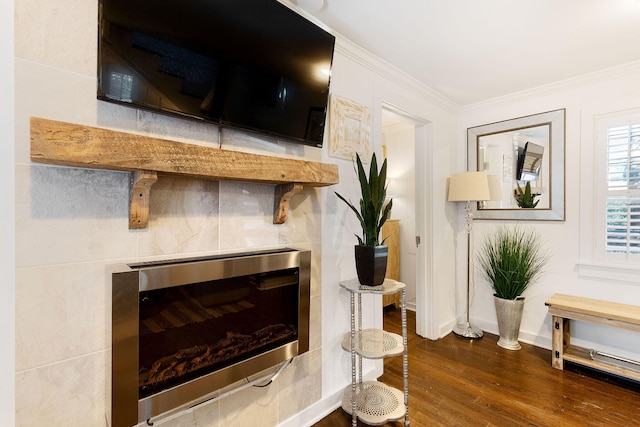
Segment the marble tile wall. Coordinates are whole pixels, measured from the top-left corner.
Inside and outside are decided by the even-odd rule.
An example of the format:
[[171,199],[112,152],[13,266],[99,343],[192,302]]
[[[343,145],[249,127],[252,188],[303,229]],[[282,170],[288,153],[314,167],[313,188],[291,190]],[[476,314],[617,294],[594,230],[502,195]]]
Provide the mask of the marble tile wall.
[[[276,425],[320,399],[322,386],[320,253],[321,249],[321,192],[326,190],[306,189],[292,197],[289,219],[284,225],[272,225],[273,186],[261,184],[207,181],[162,176],[152,189],[149,227],[142,230],[128,230],[129,173],[71,168],[30,163],[29,156],[29,117],[33,116],[153,135],[192,143],[219,146],[217,127],[108,104],[96,100],[96,35],[97,3],[78,0],[17,0],[15,4],[16,102],[16,267],[16,426],[105,426],[109,398],[110,330],[110,289],[109,266],[123,262],[207,254],[241,249],[291,245],[312,249],[311,350],[297,359],[267,388],[248,388],[156,424],[168,426]],[[226,129],[221,133],[222,148],[318,160],[321,150]]]

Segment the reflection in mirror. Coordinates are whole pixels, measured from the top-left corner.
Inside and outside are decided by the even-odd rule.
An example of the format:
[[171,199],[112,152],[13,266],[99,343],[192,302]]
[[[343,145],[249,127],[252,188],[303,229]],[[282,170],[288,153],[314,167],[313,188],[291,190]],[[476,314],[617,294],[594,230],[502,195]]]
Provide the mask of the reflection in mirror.
[[516,174],[516,179],[523,181],[538,181],[540,178],[540,171],[542,164],[542,160],[544,152],[544,147],[540,145],[527,141],[523,149],[519,147],[518,158],[518,168]]
[[468,140],[468,170],[483,171],[488,174],[492,193],[490,201],[478,203],[474,216],[479,219],[523,219],[564,220],[564,163],[565,109],[469,128],[467,132]]
[[549,171],[548,158],[544,156],[544,152],[549,150],[550,134],[550,126],[546,124],[540,126],[486,135],[478,137],[478,159],[477,170],[482,171],[491,176],[496,176],[498,187],[493,187],[499,191],[498,198],[492,193],[492,200],[483,203],[480,209],[518,208],[516,193],[519,185],[524,191],[526,183],[530,184],[532,194],[537,202],[536,209],[549,209]]

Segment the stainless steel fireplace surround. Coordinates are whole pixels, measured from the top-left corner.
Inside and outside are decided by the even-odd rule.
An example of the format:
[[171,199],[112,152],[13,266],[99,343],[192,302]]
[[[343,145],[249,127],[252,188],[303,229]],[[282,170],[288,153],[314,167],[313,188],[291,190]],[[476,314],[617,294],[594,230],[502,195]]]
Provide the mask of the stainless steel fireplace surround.
[[281,249],[159,262],[129,264],[112,273],[112,368],[111,427],[129,427],[161,415],[196,405],[214,397],[218,390],[308,351],[309,343],[310,251],[285,248]]

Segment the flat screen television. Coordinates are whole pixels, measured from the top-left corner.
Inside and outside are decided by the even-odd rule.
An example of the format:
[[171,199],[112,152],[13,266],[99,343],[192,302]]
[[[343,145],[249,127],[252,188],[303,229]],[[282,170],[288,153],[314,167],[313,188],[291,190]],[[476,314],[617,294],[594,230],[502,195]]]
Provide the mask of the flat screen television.
[[519,149],[516,177],[517,180],[526,181],[536,181],[540,179],[540,173],[542,164],[542,160],[544,152],[544,147],[540,145],[530,142],[526,142],[524,148]]
[[329,79],[333,56],[335,37],[275,0],[100,0],[97,99],[169,114],[177,115],[284,138],[314,146],[322,147],[329,90]]

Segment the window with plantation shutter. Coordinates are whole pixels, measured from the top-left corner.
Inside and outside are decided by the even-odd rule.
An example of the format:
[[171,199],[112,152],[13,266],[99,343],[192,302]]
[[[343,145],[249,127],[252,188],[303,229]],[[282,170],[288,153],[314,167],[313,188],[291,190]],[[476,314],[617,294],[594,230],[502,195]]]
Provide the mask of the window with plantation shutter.
[[588,110],[583,113],[580,146],[580,212],[579,260],[577,264],[577,271],[580,276],[608,282],[621,282],[640,286],[640,107],[614,112],[603,112],[599,114],[589,114]]
[[[606,180],[607,184],[605,206],[605,244],[606,252],[610,254],[619,254],[627,256],[640,255],[640,118],[636,121],[622,124],[606,126]],[[636,260],[640,261],[640,257]]]

